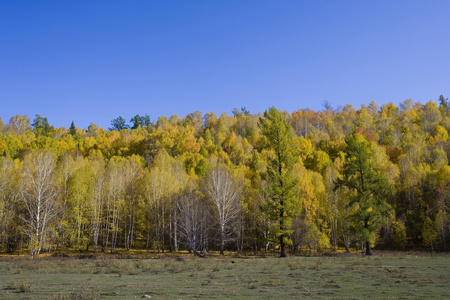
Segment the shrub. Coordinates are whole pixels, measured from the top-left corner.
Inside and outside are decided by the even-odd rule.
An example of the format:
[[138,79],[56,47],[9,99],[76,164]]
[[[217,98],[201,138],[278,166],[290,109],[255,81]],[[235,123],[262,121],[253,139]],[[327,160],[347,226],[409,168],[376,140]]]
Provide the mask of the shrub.
[[12,290],[16,290],[19,292],[23,293],[27,293],[31,292],[32,288],[32,285],[25,280],[23,281],[17,280],[19,281],[14,281],[8,284],[6,288],[7,289]]
[[393,224],[393,241],[395,246],[401,249],[404,249],[407,244],[407,240],[406,231],[405,225],[400,221],[394,221]]
[[287,262],[289,263],[287,264],[290,270],[294,270],[298,269],[298,264],[292,261],[289,261],[291,262]]

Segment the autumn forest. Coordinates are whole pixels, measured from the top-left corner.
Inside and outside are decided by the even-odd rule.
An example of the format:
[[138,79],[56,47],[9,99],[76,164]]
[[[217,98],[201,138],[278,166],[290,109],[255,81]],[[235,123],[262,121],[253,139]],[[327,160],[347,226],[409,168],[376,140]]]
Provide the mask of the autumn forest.
[[15,115],[8,122],[0,120],[0,252],[37,254],[75,249],[81,251],[115,253],[120,250],[145,249],[160,252],[187,250],[199,256],[208,251],[253,251],[258,252],[275,251],[283,256],[304,251],[361,251],[370,255],[373,249],[443,251],[450,247],[450,165],[450,102],[443,96],[424,104],[407,99],[397,106],[391,103],[379,105],[373,102],[358,109],[350,105],[334,109],[329,102],[324,102],[322,110],[301,109],[292,113],[271,108],[264,113],[254,114],[243,108],[233,110],[232,115],[195,112],[184,117],[136,115],[130,119],[119,117],[111,121],[111,128],[103,128],[93,123],[85,130],[68,120],[68,128],[54,128],[44,116]]

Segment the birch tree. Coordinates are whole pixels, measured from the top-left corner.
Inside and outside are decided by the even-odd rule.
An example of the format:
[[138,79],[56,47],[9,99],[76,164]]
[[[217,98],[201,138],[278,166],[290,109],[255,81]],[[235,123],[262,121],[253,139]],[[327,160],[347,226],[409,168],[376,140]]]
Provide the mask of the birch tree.
[[[158,253],[165,250],[165,233],[167,225],[168,213],[170,209],[170,204],[168,200],[168,193],[170,190],[170,182],[174,182],[174,179],[168,170],[167,160],[170,159],[166,153],[162,154],[158,154],[157,158],[155,159],[154,166],[145,179],[145,197],[147,204],[147,243],[149,245],[151,228],[153,227]],[[149,226],[152,221],[153,226]]]
[[153,164],[153,168],[146,175],[144,181],[144,197],[146,202],[147,224],[147,245],[149,248],[150,234],[153,229],[158,252],[165,252],[166,238],[166,234],[168,230],[173,240],[173,247],[176,251],[178,247],[177,224],[176,196],[186,183],[187,177],[184,168],[180,162],[170,157],[165,150],[161,150],[156,157]]
[[196,256],[202,256],[198,252],[204,244],[204,240],[206,233],[208,223],[207,220],[208,209],[204,200],[199,194],[191,190],[186,190],[181,194],[177,203],[179,222],[179,232],[191,252],[191,249]]
[[[119,157],[113,157],[110,161],[107,167],[107,192],[106,211],[107,215],[106,220],[106,227],[104,228],[106,235],[111,234],[111,243],[110,252],[115,254],[119,238],[119,234],[121,230],[121,217],[124,204],[125,193],[124,184],[124,166],[123,159]],[[104,250],[106,250],[108,238],[106,238]]]
[[220,254],[224,255],[225,242],[233,235],[234,231],[233,223],[235,222],[240,213],[239,190],[236,181],[226,166],[217,165],[211,170],[204,183],[204,191],[208,198],[210,198],[212,202],[214,212],[217,217],[217,222],[219,226],[220,234]]
[[30,154],[25,158],[23,175],[20,194],[26,208],[26,214],[20,218],[24,223],[23,230],[24,234],[30,239],[30,251],[32,256],[38,255],[47,243],[48,233],[51,221],[58,214],[58,208],[56,200],[59,194],[59,190],[55,174],[55,157],[50,151],[38,151]]
[[103,208],[104,204],[105,192],[105,172],[104,165],[103,161],[91,161],[90,164],[93,170],[94,179],[93,186],[93,191],[89,202],[90,212],[90,219],[92,223],[91,227],[93,240],[93,246],[94,252],[97,252],[98,243],[101,232],[102,224]]
[[0,158],[0,244],[5,247],[6,252],[11,252],[13,247],[13,237],[15,234],[15,229],[13,228],[13,224],[16,214],[16,203],[18,198],[17,195],[17,186],[15,183],[16,179],[16,168],[13,161],[7,158]]
[[88,249],[90,241],[91,227],[93,223],[90,217],[90,200],[92,197],[94,177],[94,173],[90,165],[86,164],[78,168],[70,178],[68,182],[69,190],[67,197],[67,206],[69,211],[68,220],[70,220],[69,231],[71,239],[75,246],[77,246],[80,251],[84,248]]
[[138,207],[139,192],[138,185],[143,176],[143,172],[142,167],[143,163],[143,159],[138,156],[134,155],[128,159],[125,164],[125,180],[126,202],[126,208],[125,237],[125,249],[130,250],[134,241],[135,231],[136,215]]

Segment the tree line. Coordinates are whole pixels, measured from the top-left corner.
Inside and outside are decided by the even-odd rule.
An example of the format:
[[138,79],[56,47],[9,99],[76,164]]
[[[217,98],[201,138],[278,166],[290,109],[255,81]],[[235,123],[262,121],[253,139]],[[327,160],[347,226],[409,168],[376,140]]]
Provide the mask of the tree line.
[[185,249],[199,255],[204,251],[268,251],[276,248],[283,257],[289,252],[345,248],[348,252],[353,247],[371,255],[372,247],[387,249],[426,249],[447,251],[450,242],[449,201],[450,181],[449,151],[450,107],[448,100],[441,95],[437,102],[430,101],[425,104],[406,100],[397,107],[392,102],[379,106],[374,102],[357,109],[350,105],[333,109],[327,101],[321,111],[303,109],[291,113],[271,108],[264,113],[253,114],[244,108],[233,110],[232,115],[194,112],[182,118],[174,115],[169,118],[162,116],[152,122],[147,114],[132,117],[130,126],[122,116],[113,120],[108,131],[93,123],[86,129],[80,129],[72,122],[69,129],[52,127],[46,118],[36,115],[32,123],[28,116],[16,115],[5,124],[0,119],[0,244],[2,252],[28,251],[32,254],[70,249],[116,253],[118,249],[151,249],[161,252]]

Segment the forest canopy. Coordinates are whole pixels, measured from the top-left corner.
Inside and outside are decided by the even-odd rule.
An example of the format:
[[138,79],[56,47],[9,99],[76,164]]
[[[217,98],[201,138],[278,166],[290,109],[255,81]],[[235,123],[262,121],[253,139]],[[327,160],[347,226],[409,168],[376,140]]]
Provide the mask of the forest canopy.
[[449,156],[450,104],[443,95],[438,100],[422,104],[408,99],[396,106],[391,102],[380,106],[374,102],[356,109],[350,104],[334,110],[327,101],[321,111],[301,109],[291,113],[271,107],[266,113],[253,114],[244,108],[233,110],[232,115],[194,112],[182,118],[161,116],[152,120],[147,114],[133,116],[129,122],[120,116],[112,121],[108,130],[92,123],[83,130],[68,119],[69,129],[53,127],[48,119],[37,114],[32,122],[28,116],[15,115],[6,123],[0,122],[0,252],[11,252],[19,250],[29,251],[32,255],[66,249],[116,252],[118,248],[131,249],[152,249],[160,252],[184,249],[198,253],[209,250],[264,251],[286,247],[292,252],[302,250],[315,251],[355,247],[369,254],[371,246],[382,249],[426,249],[446,251],[450,245],[450,175]]

